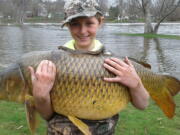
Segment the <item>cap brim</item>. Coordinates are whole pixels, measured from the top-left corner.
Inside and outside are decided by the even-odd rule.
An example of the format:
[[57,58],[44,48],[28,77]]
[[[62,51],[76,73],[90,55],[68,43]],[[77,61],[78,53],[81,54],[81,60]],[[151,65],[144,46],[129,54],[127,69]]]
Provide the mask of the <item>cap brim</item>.
[[98,11],[84,11],[80,13],[73,15],[70,16],[66,18],[67,19],[63,21],[61,27],[62,28],[63,28],[65,24],[70,22],[74,19],[80,17],[90,17],[94,16],[98,13],[100,13],[102,16],[102,13],[101,12],[97,10]]

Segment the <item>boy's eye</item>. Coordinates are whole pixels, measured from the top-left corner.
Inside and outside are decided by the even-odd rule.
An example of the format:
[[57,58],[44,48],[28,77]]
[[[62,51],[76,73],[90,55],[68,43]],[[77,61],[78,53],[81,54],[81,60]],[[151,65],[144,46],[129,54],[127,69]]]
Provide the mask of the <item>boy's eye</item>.
[[85,24],[89,25],[93,25],[95,23],[91,22],[88,22]]
[[70,26],[75,26],[73,27],[77,26],[80,26],[80,24],[76,22],[72,22],[71,24],[70,22]]
[[[81,27],[79,26],[84,25],[78,22],[70,22],[70,26],[73,27]],[[92,22],[85,22],[86,27],[87,26],[91,26],[95,24]]]

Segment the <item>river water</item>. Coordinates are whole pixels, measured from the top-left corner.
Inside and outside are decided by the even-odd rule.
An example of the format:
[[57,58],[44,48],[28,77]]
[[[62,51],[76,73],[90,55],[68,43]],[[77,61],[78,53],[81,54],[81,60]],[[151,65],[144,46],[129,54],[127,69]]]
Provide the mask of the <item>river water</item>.
[[[145,61],[151,65],[153,71],[158,72],[169,74],[173,74],[179,78],[180,76],[180,40],[172,39],[161,39],[163,38],[155,39],[147,39],[142,37],[138,37],[124,36],[116,35],[119,33],[143,33],[143,24],[110,24],[110,23],[103,26],[98,33],[97,37],[106,47],[110,51],[119,56],[126,56],[135,58],[139,60]],[[23,26],[12,26],[14,25],[6,26],[0,26],[0,68],[1,70],[8,65],[13,62],[14,62],[25,53],[32,51],[47,50],[53,50],[57,49],[57,46],[62,45],[66,42],[71,39],[71,37],[66,27],[61,30],[60,25],[51,25],[53,24],[46,25],[42,24],[36,25],[27,24]],[[168,23],[162,24],[159,30],[159,34],[163,34],[180,35],[180,23],[169,24]]]

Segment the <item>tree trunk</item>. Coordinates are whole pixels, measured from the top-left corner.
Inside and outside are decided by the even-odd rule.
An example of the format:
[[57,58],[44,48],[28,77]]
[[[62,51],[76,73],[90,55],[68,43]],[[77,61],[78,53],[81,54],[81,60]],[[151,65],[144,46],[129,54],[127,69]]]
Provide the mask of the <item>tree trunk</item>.
[[118,15],[121,19],[123,15],[123,0],[118,0],[118,8],[119,12],[118,10]]
[[142,1],[142,2],[144,10],[145,22],[144,29],[144,33],[153,33],[153,28],[151,22],[153,20],[151,20],[150,5],[150,1],[149,0],[146,0]]
[[157,23],[156,24],[154,27],[153,33],[156,34],[157,34],[159,27],[161,22],[160,21]]
[[144,33],[153,33],[153,28],[151,22],[151,15],[148,11],[145,15],[145,22],[144,29]]
[[20,0],[20,1],[17,7],[16,17],[16,21],[17,23],[22,25],[24,22],[25,13],[25,9],[26,1],[24,0]]
[[25,12],[23,10],[19,9],[17,11],[16,19],[16,23],[21,24],[25,23],[24,22]]

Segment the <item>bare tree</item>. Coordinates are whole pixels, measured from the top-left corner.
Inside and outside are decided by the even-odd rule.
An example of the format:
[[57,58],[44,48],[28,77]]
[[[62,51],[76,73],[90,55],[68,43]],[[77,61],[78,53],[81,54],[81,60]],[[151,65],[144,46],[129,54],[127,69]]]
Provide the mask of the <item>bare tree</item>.
[[4,17],[6,18],[9,17],[13,17],[14,15],[14,13],[15,9],[11,0],[1,0],[0,3],[0,12],[2,12]]
[[154,27],[153,32],[156,33],[157,33],[159,27],[161,22],[162,22],[169,16],[174,12],[176,11],[174,10],[178,9],[176,8],[180,6],[180,0],[159,0],[154,2],[156,6],[154,6],[156,7],[152,10],[157,12],[155,12],[156,16],[156,21],[157,21],[156,25]]
[[[144,14],[145,21],[144,32],[145,33],[157,33],[158,31],[158,29],[161,23],[162,22],[170,15],[175,11],[178,6],[180,6],[180,0],[136,0],[137,4],[138,2],[140,7],[141,7]],[[152,24],[152,16],[153,16],[156,23],[153,28]]]
[[64,9],[64,4],[65,4],[64,0],[57,0],[56,3],[56,12],[60,12],[63,13]]
[[17,8],[16,12],[17,10],[16,18],[16,22],[20,24],[23,24],[24,23],[25,11],[25,2],[27,1],[23,0],[19,0],[21,1],[17,1],[16,5],[17,7],[15,8]]
[[144,17],[145,20],[144,29],[144,33],[153,33],[153,28],[151,22],[152,21],[150,9],[151,5],[151,1],[149,0],[141,0],[142,9],[144,14],[145,19]]
[[98,2],[103,13],[106,13],[108,10],[108,0],[100,0],[96,1]]
[[135,0],[127,0],[127,4],[126,2],[127,8],[127,13],[131,20],[135,19],[133,20],[144,17],[144,15],[142,11],[142,7],[140,5],[139,0],[138,2]]
[[180,11],[180,5],[171,15],[167,17],[167,21],[175,21],[180,20],[180,13],[179,15]]
[[38,16],[39,6],[40,3],[44,3],[43,2],[42,0],[32,0],[31,7],[32,15],[33,17],[37,17]]
[[123,7],[124,3],[123,0],[116,0],[118,5],[119,13],[118,15],[121,19],[123,15],[123,13],[124,5]]
[[[129,6],[127,11],[129,15],[129,16],[136,15],[141,16],[141,13],[143,13],[145,23],[144,28],[144,33],[157,33],[160,25],[168,16],[172,15],[172,13],[176,11],[176,10],[180,5],[180,0],[126,0],[126,4],[127,2]],[[156,22],[154,26],[152,25],[152,21]],[[123,8],[125,8],[124,5]],[[118,0],[121,1],[123,0]]]
[[15,19],[17,23],[22,24],[24,23],[24,21],[26,10],[28,6],[28,3],[32,0],[13,0],[12,2],[15,8],[15,12],[14,10],[15,14]]
[[127,3],[126,5],[127,1],[125,0],[115,0],[115,4],[114,2],[115,5],[110,7],[109,10],[110,18],[117,19],[118,19],[118,22],[120,18],[121,19],[125,16],[127,12],[126,13],[127,7]]

